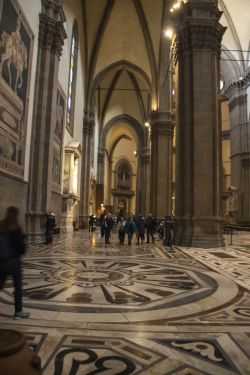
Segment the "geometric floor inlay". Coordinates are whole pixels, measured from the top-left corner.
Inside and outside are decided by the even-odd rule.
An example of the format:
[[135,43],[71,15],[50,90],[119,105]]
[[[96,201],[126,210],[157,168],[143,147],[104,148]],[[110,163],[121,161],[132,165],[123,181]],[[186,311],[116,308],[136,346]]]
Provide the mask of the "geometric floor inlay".
[[32,313],[29,320],[13,321],[13,288],[11,280],[7,280],[4,290],[0,291],[0,328],[14,329],[24,332],[29,345],[38,353],[42,361],[43,375],[92,375],[99,374],[108,375],[129,374],[158,375],[250,375],[250,233],[233,238],[234,245],[227,244],[225,248],[200,249],[194,248],[174,247],[173,251],[163,246],[162,241],[157,240],[155,244],[137,245],[134,238],[132,246],[119,246],[116,233],[112,235],[111,245],[105,245],[98,232],[91,236],[85,231],[80,231],[71,235],[60,235],[50,247],[40,243],[30,245],[23,262],[23,301],[24,309]]

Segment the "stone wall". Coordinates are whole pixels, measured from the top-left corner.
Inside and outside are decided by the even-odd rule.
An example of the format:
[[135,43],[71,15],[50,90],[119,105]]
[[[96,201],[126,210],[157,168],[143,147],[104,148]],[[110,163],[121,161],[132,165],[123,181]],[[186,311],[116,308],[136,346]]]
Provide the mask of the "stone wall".
[[26,200],[28,185],[27,183],[19,179],[5,174],[0,172],[0,220],[2,220],[5,214],[5,211],[8,206],[17,206],[20,211],[20,222],[24,228],[25,222]]

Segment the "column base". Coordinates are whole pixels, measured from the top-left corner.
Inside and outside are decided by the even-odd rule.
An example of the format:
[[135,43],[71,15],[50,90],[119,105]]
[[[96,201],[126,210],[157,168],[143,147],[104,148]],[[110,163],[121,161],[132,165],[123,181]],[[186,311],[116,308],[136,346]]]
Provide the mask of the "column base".
[[182,219],[177,220],[177,227],[176,244],[182,246],[192,247],[207,248],[211,248],[224,247],[225,244],[222,232],[222,221],[220,218],[208,217],[200,217],[202,218]]
[[41,240],[45,241],[45,230],[46,214],[44,213],[26,213],[26,234],[28,241],[41,241]]
[[81,215],[79,217],[79,227],[80,229],[84,229],[88,228],[88,224],[89,216]]
[[187,218],[176,218],[175,221],[175,226],[177,230],[176,233],[175,244],[177,245],[189,247],[190,245],[191,247],[193,228],[193,224],[191,219]]
[[74,230],[73,217],[62,217],[61,220],[61,226],[60,224],[61,233],[73,233]]

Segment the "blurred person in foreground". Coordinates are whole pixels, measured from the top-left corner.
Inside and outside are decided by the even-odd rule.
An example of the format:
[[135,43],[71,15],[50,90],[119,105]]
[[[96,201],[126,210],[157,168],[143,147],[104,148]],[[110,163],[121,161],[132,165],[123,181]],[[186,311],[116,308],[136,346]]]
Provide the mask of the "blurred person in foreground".
[[12,276],[14,283],[14,294],[15,308],[14,319],[25,319],[30,317],[30,313],[26,312],[22,310],[22,271],[21,256],[25,254],[26,246],[25,247],[24,235],[18,221],[18,216],[19,212],[17,208],[11,205],[6,211],[5,219],[0,223],[0,290],[3,289],[4,284],[8,276]]

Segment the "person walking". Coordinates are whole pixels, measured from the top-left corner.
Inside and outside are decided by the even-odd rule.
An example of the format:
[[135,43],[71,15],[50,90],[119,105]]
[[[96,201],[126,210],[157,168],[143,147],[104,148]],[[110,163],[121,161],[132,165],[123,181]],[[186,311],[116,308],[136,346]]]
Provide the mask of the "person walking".
[[91,235],[93,231],[94,227],[94,217],[95,216],[91,215],[89,217],[89,234]]
[[105,209],[104,212],[100,215],[99,220],[100,229],[101,233],[101,238],[103,238],[105,234],[105,217],[107,216],[107,212]]
[[105,242],[106,244],[110,244],[110,238],[111,232],[113,225],[113,220],[111,214],[107,214],[104,219],[104,224],[105,238]]
[[164,226],[164,244],[165,246],[169,246],[171,251],[172,251],[173,242],[174,234],[174,223],[169,215],[165,217]]
[[55,214],[51,212],[50,212],[47,214],[45,226],[46,228],[45,234],[46,238],[46,244],[50,244],[54,241],[53,240],[54,229],[56,225],[55,218]]
[[147,239],[147,243],[151,242],[150,241],[150,237],[151,235],[152,243],[156,242],[155,241],[154,234],[156,226],[156,221],[153,217],[152,214],[148,214],[146,221],[146,225]]
[[123,218],[122,216],[119,221],[117,226],[119,239],[119,244],[122,245],[124,244],[125,232],[124,228],[126,223]]
[[22,271],[21,258],[25,253],[26,248],[23,233],[18,221],[18,215],[19,213],[17,207],[12,206],[7,209],[6,213],[5,218],[0,224],[0,290],[2,290],[5,282],[8,276],[12,276],[14,283],[14,307],[15,305],[14,319],[25,319],[30,317],[30,313],[22,310]]
[[131,246],[133,235],[136,229],[134,220],[130,220],[132,219],[129,217],[126,222],[125,224],[124,231],[126,235],[127,233],[128,239],[128,246]]
[[118,220],[116,215],[114,215],[112,216],[113,224],[113,233],[116,233]]
[[139,245],[141,242],[142,246],[145,238],[145,221],[141,214],[139,214],[135,221],[137,237],[137,244]]

